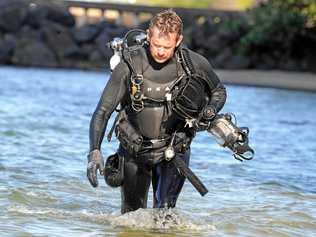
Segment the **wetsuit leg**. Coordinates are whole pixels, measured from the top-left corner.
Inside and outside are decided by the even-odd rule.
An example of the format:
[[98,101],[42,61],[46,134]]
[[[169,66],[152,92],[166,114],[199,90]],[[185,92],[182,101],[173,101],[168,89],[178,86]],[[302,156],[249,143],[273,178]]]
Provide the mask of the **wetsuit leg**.
[[[184,183],[185,177],[181,174],[179,172],[172,162],[163,161],[155,166],[153,170],[153,176],[152,180],[153,184],[154,199],[154,208],[161,208],[166,207],[171,208],[175,207],[177,199],[180,193]],[[190,154],[190,149],[184,154],[180,153],[176,154],[183,159],[188,166],[189,162]]]
[[135,162],[134,158],[130,156],[124,151],[125,160],[124,169],[124,182],[121,188],[121,199],[122,203],[121,208],[121,212],[122,214],[127,212],[136,210],[140,208],[146,208],[147,204],[148,192],[151,180],[151,168],[142,164]]

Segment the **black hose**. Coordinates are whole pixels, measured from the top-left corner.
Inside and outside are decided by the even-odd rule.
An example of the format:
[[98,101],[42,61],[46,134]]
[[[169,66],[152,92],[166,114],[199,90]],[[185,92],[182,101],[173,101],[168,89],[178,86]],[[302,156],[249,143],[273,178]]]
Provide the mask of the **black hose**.
[[198,192],[203,196],[207,193],[208,193],[208,191],[207,189],[201,181],[186,164],[180,157],[176,156],[172,159],[173,164],[179,169],[179,170],[182,174],[184,176],[188,179]]

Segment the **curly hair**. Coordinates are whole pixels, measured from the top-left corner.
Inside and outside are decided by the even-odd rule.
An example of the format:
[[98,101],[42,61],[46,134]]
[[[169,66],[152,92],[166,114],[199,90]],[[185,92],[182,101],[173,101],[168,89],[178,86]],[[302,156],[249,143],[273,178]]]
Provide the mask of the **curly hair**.
[[181,35],[183,30],[183,24],[181,19],[176,12],[171,9],[170,9],[163,11],[156,14],[151,20],[149,26],[149,33],[154,28],[152,27],[156,27],[160,30],[159,31],[165,34],[174,33],[178,33],[176,34]]

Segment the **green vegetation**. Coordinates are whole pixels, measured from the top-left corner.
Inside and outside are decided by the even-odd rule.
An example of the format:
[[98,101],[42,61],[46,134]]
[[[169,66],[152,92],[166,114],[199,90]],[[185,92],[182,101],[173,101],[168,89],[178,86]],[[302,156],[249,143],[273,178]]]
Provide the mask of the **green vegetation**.
[[243,28],[247,27],[246,34],[240,39],[239,51],[246,54],[250,54],[254,50],[264,53],[273,51],[277,53],[288,54],[293,54],[292,49],[294,49],[294,45],[297,38],[305,34],[307,28],[315,26],[315,14],[316,4],[311,2],[313,0],[270,0],[256,8],[249,10],[249,17],[247,21],[240,21],[236,23],[231,23],[232,28],[235,29],[239,27]]

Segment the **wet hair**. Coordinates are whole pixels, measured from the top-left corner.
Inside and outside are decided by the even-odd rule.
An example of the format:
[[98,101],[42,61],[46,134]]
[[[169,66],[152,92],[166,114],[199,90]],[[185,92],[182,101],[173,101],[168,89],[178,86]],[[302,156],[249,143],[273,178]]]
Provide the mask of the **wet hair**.
[[156,14],[151,20],[149,26],[149,30],[151,34],[151,30],[155,27],[157,27],[161,33],[166,34],[172,33],[176,33],[181,36],[183,29],[183,24],[181,19],[176,12],[171,9],[170,9],[163,11]]

